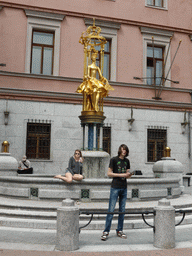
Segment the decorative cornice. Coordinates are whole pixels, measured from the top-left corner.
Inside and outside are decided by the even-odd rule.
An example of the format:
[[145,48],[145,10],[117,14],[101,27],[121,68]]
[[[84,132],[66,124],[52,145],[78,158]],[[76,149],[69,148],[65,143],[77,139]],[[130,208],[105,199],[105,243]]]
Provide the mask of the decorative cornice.
[[53,20],[62,21],[65,17],[65,15],[54,13],[44,12],[36,11],[25,9],[25,13],[27,17],[40,18],[49,19]]
[[[4,99],[17,100],[23,100],[49,102],[59,102],[71,104],[82,104],[83,99],[81,94],[75,93],[64,93],[56,92],[40,91],[34,90],[16,89],[4,88],[0,88],[0,99]],[[132,107],[141,108],[164,109],[173,109],[181,111],[184,110],[192,111],[192,104],[190,103],[177,102],[163,101],[159,101],[151,99],[126,98],[120,97],[112,97],[110,96],[105,98],[104,103],[105,106],[118,107]]]
[[174,33],[173,31],[169,31],[160,29],[156,29],[147,27],[140,27],[141,33],[146,34],[154,35],[159,36],[164,36],[171,37],[175,34]]
[[[82,83],[83,79],[81,78],[66,77],[58,76],[53,76],[43,75],[24,73],[14,72],[4,71],[0,70],[0,75],[7,76],[20,77],[36,79],[51,80],[61,81],[72,82]],[[114,86],[125,87],[140,88],[145,89],[149,89],[154,90],[159,88],[157,86],[155,89],[155,87],[151,85],[141,84],[127,83],[123,82],[119,82],[109,81],[110,85]],[[163,90],[166,91],[172,91],[177,92],[188,93],[192,94],[192,89],[177,88],[171,87],[163,87]]]
[[[101,20],[96,19],[95,21],[95,25],[99,27],[103,27],[113,29],[119,30],[121,26],[121,24],[116,22],[107,21]],[[93,19],[87,18],[85,18],[84,21],[86,26],[92,26],[93,24]]]
[[36,79],[53,80],[64,81],[73,82],[77,82],[82,83],[83,79],[79,78],[64,77],[60,76],[42,75],[26,73],[13,72],[5,71],[1,71],[0,69],[0,75],[9,76],[19,77],[30,78]]

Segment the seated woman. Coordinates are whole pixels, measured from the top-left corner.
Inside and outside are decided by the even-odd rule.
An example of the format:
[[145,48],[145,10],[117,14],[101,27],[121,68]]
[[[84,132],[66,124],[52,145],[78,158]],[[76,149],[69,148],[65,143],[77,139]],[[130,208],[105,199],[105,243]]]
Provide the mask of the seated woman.
[[56,175],[54,178],[62,179],[62,180],[67,182],[70,183],[73,181],[71,180],[81,181],[83,178],[82,172],[83,164],[83,160],[81,151],[77,149],[74,153],[74,156],[70,157],[69,161],[68,168],[67,168],[64,176],[60,175]]

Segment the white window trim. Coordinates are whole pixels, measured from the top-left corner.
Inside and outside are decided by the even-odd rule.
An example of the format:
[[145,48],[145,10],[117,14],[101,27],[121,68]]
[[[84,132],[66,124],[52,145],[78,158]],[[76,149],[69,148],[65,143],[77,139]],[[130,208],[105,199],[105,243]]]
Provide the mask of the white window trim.
[[54,31],[55,34],[54,49],[53,72],[54,77],[55,76],[59,76],[59,67],[60,47],[60,33],[61,23],[66,15],[57,14],[42,12],[33,11],[29,10],[25,10],[25,13],[28,18],[27,29],[27,33],[26,52],[25,71],[26,73],[30,73],[31,54],[32,36],[32,32],[34,28],[37,29],[44,29],[50,31]]
[[[147,45],[152,43],[152,35],[154,39],[154,45],[164,47],[165,51],[164,54],[164,58],[167,54],[167,53],[169,46],[170,38],[173,37],[174,33],[174,32],[156,29],[149,28],[145,27],[140,27],[141,32],[143,35],[143,77],[147,77],[147,61],[146,63],[147,55]],[[165,70],[165,76],[166,76],[170,67],[171,63],[171,48],[170,46],[169,53],[167,59]],[[166,79],[165,85],[166,87],[170,87],[171,86],[171,82],[167,80]],[[167,78],[170,79],[171,79],[171,70]],[[147,84],[147,80],[145,78],[144,83]]]
[[164,10],[168,10],[168,0],[164,0],[164,7],[160,7],[151,5],[148,5],[147,2],[149,0],[145,0],[145,6],[151,8],[159,9]]
[[[117,23],[104,21],[98,20],[96,20],[95,23],[96,26],[101,27],[101,31],[100,35],[105,37],[106,39],[110,39],[111,41],[111,68],[110,72],[111,76],[110,80],[115,82],[116,80],[116,72],[117,66],[116,68],[117,60],[117,31],[120,29],[121,25],[122,24]],[[85,25],[90,26],[94,25],[93,24],[93,20],[91,19],[85,19]]]

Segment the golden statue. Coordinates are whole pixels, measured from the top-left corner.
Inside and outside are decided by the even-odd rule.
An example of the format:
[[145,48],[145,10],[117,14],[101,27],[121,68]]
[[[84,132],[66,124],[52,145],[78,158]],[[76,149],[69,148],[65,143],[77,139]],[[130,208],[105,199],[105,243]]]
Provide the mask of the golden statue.
[[[107,79],[102,75],[104,56],[104,46],[106,42],[107,42],[105,38],[99,35],[101,29],[95,26],[95,19],[93,25],[89,27],[86,32],[89,35],[85,36],[82,34],[80,39],[80,43],[84,44],[84,51],[85,55],[84,62],[84,74],[83,83],[78,87],[76,92],[83,93],[83,111],[97,111],[95,112],[103,111],[103,98],[108,96],[108,90],[114,90],[109,84]],[[101,65],[101,70],[96,64],[96,59],[99,52],[94,49],[100,45]],[[97,80],[97,74],[99,78]],[[88,62],[86,61],[88,57]]]

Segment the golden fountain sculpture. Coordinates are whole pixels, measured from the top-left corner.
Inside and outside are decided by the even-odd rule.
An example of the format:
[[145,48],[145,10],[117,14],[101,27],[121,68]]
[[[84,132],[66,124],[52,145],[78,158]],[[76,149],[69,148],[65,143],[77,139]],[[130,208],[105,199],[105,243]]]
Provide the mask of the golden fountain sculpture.
[[[104,48],[107,41],[104,37],[100,35],[101,28],[95,26],[95,19],[93,19],[93,26],[89,26],[85,33],[84,31],[80,38],[79,42],[84,45],[84,70],[83,83],[78,87],[76,92],[83,94],[83,106],[81,120],[85,118],[82,117],[95,115],[98,116],[103,116],[103,98],[108,96],[109,90],[114,90],[109,84],[107,79],[103,76],[104,56]],[[97,66],[96,61],[98,53],[97,48],[100,48],[100,51],[101,69]]]

